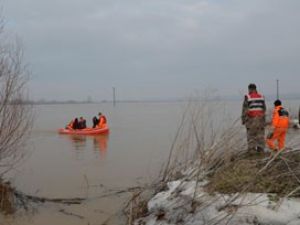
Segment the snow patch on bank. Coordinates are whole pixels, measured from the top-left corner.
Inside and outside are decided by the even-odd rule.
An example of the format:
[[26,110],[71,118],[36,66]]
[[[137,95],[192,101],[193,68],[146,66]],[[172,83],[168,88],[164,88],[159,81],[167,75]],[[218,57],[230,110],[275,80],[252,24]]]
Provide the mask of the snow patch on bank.
[[271,195],[256,193],[258,194],[249,193],[245,194],[225,195],[219,194],[211,195],[206,192],[203,187],[208,183],[204,181],[196,184],[196,181],[186,181],[179,180],[167,183],[167,190],[157,193],[148,203],[149,216],[135,220],[135,225],[173,225],[177,224],[194,225],[209,225],[216,224],[225,225],[229,221],[228,225],[247,225],[251,224],[270,225],[300,225],[300,200],[283,198],[278,201],[274,201],[275,197]]

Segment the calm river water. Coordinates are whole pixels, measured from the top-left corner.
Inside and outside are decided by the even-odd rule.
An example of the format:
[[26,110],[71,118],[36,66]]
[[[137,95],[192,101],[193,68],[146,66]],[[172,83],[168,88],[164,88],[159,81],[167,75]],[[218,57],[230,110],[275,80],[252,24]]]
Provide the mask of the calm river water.
[[[94,198],[110,191],[135,186],[140,183],[148,182],[156,176],[168,154],[173,139],[183,110],[183,103],[120,103],[114,107],[110,104],[41,105],[35,107],[36,120],[28,145],[29,151],[21,165],[16,168],[11,175],[14,186],[26,193],[43,197],[58,198],[88,197],[90,200],[79,206],[65,206],[57,204],[40,205],[37,211],[28,215],[18,215],[14,218],[8,218],[10,224],[30,225],[29,224],[37,225],[70,224],[74,225],[93,224],[100,224],[119,209],[123,204],[120,196],[116,196],[102,199]],[[56,130],[63,126],[74,117],[85,116],[89,127],[92,123],[90,119],[100,111],[107,116],[110,129],[109,135],[91,136],[81,136],[59,135]],[[80,216],[73,216],[68,214],[69,212]]]
[[[103,198],[96,198],[112,190],[120,190],[137,185],[141,183],[150,182],[152,178],[156,177],[166,159],[186,104],[182,103],[120,103],[114,107],[109,103],[103,104],[45,105],[35,106],[36,119],[30,140],[28,142],[28,152],[23,162],[10,174],[13,185],[25,193],[42,197],[53,198],[64,198],[85,197],[89,199],[82,204],[69,206],[58,204],[45,204],[33,205],[35,210],[29,213],[19,213],[15,216],[6,218],[2,224],[21,225],[51,225],[55,224],[90,225],[100,225],[110,217],[117,218],[114,214],[123,206],[126,198],[122,195]],[[92,118],[100,111],[107,116],[110,129],[110,135],[90,136],[80,136],[58,135],[57,129],[62,127],[74,117],[85,116],[90,127]],[[240,115],[241,102],[236,101],[227,105],[234,118]],[[294,107],[294,113],[298,107],[298,101],[289,102],[289,107]],[[112,219],[109,224],[122,224],[119,220]]]

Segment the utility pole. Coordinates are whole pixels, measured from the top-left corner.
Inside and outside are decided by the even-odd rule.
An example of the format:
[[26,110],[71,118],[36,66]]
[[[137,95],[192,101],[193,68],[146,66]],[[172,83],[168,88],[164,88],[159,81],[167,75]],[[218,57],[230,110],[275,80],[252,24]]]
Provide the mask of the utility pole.
[[298,117],[298,123],[300,126],[300,108],[299,106]]
[[116,94],[115,87],[111,88],[113,89],[113,106],[117,105],[116,104]]
[[279,99],[279,80],[278,79],[276,80],[277,92],[276,90],[277,95],[277,99]]

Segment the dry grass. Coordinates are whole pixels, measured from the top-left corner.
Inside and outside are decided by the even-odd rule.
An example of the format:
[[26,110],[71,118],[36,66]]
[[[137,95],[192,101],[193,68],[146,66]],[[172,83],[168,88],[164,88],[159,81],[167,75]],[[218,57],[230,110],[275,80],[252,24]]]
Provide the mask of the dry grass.
[[135,220],[142,217],[146,216],[148,213],[148,209],[147,204],[150,199],[154,194],[154,190],[153,187],[144,187],[139,190],[132,192],[132,196],[128,203],[124,208],[123,211],[127,218],[127,223],[128,225],[132,225]]
[[[189,175],[184,178],[191,180],[201,180],[205,179],[211,181],[207,188],[210,192],[232,193],[241,192],[276,193],[282,196],[288,194],[297,188],[300,183],[300,151],[289,152],[285,152],[273,158],[263,153],[247,153],[247,146],[245,128],[241,124],[240,119],[233,119],[224,107],[225,103],[212,96],[207,94],[198,101],[194,101],[189,104],[181,122],[171,149],[169,158],[162,178],[162,182],[178,179],[178,174],[187,169],[190,169]],[[294,150],[300,143],[299,139],[288,137],[287,147]]]
[[12,214],[15,212],[15,208],[13,190],[9,184],[10,183],[1,183],[0,181],[0,212],[4,214]]
[[[193,199],[192,197],[190,204],[192,211],[200,211],[210,206],[215,201],[219,199],[210,200],[197,198],[197,187],[201,181],[207,180],[209,184],[205,187],[207,192],[220,199],[220,195],[214,195],[214,193],[232,194],[221,209],[227,210],[224,216],[213,218],[203,224],[229,224],[234,217],[237,209],[250,203],[244,202],[244,194],[251,192],[256,193],[274,193],[273,198],[296,196],[300,196],[300,151],[295,149],[300,145],[300,141],[296,138],[292,138],[288,137],[287,146],[296,151],[284,152],[274,155],[262,153],[248,153],[245,127],[241,125],[240,119],[233,118],[226,110],[225,103],[212,96],[207,94],[199,100],[190,101],[185,112],[184,112],[174,139],[167,162],[162,172],[159,180],[152,185],[152,189],[154,194],[163,190],[167,182],[175,180],[190,181],[196,181],[196,186]],[[146,210],[141,213],[133,213],[135,218],[144,217]],[[228,210],[237,199],[241,200],[239,205],[234,205],[234,210]],[[127,223],[131,225],[134,220],[132,219]],[[134,204],[138,209],[140,204]],[[195,210],[199,205],[200,209]],[[143,204],[145,208],[147,204]]]
[[[162,186],[169,181],[181,179],[184,180],[196,180],[196,186],[194,196],[190,203],[192,207],[198,204],[196,191],[199,182],[205,180],[209,182],[206,188],[207,192],[212,194],[216,192],[226,194],[232,194],[222,209],[225,209],[238,199],[241,199],[241,204],[236,206],[237,208],[249,204],[243,201],[245,193],[275,193],[277,197],[300,196],[300,151],[291,151],[273,155],[261,153],[248,153],[245,128],[241,124],[240,119],[234,119],[227,113],[223,102],[213,99],[210,95],[206,96],[198,101],[194,101],[189,104],[180,124],[170,152],[169,158],[161,177],[160,184]],[[233,212],[228,214],[221,218],[216,218],[204,224],[223,224],[227,220],[229,225],[231,220],[235,215],[235,209]],[[288,137],[287,146],[291,149],[296,149],[300,142],[297,138]],[[201,205],[209,206],[212,202],[201,202]],[[177,175],[185,172],[184,176]]]
[[217,170],[229,162],[234,158],[238,157],[246,151],[247,147],[245,136],[245,131],[244,127],[240,125],[240,120],[232,118],[227,112],[225,103],[216,99],[209,95],[206,95],[198,101],[189,102],[187,109],[183,116],[171,149],[168,161],[163,173],[162,180],[165,181],[174,180],[178,174],[182,173],[183,170],[193,168],[195,172],[190,175],[190,179],[199,179]]
[[[300,152],[292,152],[290,153],[286,153],[280,156],[273,161],[268,168],[260,173],[259,172],[266,164],[268,161],[268,156],[260,155],[255,156],[247,154],[242,158],[233,161],[209,176],[210,183],[207,185],[207,189],[210,193],[215,192],[229,194],[240,192],[244,190],[244,187],[248,187],[246,192],[261,193],[273,193],[283,197],[294,191],[299,185],[298,177],[300,177]],[[300,192],[296,191],[292,196],[299,196]]]

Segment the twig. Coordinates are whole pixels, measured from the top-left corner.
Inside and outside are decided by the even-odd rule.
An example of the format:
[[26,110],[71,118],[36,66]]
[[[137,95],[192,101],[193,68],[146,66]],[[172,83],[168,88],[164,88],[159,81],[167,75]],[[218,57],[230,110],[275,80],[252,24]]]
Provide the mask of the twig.
[[84,219],[86,218],[80,215],[69,212],[65,211],[67,210],[61,209],[58,211],[66,215],[75,217],[80,219]]

